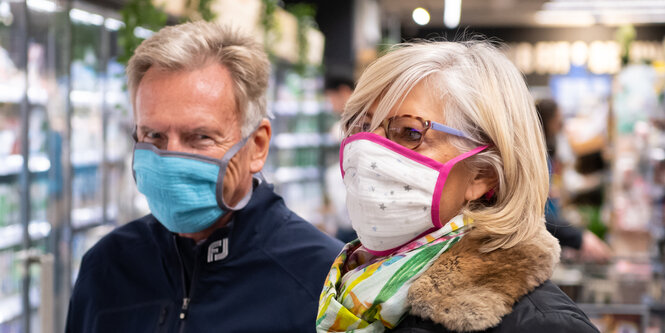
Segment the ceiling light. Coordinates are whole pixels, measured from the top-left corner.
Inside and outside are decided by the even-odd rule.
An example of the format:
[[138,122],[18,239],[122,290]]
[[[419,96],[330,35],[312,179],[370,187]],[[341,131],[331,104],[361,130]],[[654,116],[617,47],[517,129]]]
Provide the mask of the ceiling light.
[[605,0],[600,0],[590,1],[586,0],[566,1],[557,0],[553,1],[550,1],[543,4],[544,9],[579,9],[583,10],[594,9],[623,9],[646,8],[665,8],[665,1],[659,0],[639,0],[627,1]]
[[29,8],[36,11],[49,12],[54,12],[57,10],[57,6],[55,2],[46,0],[27,0],[26,3]]
[[0,2],[0,23],[2,23],[7,26],[11,25],[13,21],[13,13],[12,15],[11,9],[8,2]]
[[103,16],[96,14],[83,10],[75,8],[72,8],[69,13],[69,15],[72,21],[84,24],[89,24],[99,26],[103,24],[104,20]]
[[445,0],[444,11],[444,24],[447,28],[452,29],[456,28],[460,24],[461,10],[461,0]]
[[412,15],[414,22],[420,25],[425,25],[429,23],[430,19],[430,15],[427,10],[421,7],[417,7],[419,8],[414,9]]
[[115,31],[119,30],[119,29],[125,25],[122,21],[112,18],[106,18],[105,21],[105,27],[110,30]]
[[153,31],[139,26],[137,26],[134,30],[134,35],[139,38],[146,39],[150,38],[154,33]]
[[548,10],[546,11],[538,11],[535,15],[535,19],[537,23],[544,25],[567,26],[590,26],[596,23],[594,16],[590,12],[584,11],[552,11]]
[[[535,18],[538,23],[545,24],[570,25],[588,25],[592,24],[617,25],[628,23],[665,23],[665,0],[638,0],[630,1],[608,0],[551,0],[543,4],[543,9],[537,13]],[[595,23],[588,23],[593,20]]]

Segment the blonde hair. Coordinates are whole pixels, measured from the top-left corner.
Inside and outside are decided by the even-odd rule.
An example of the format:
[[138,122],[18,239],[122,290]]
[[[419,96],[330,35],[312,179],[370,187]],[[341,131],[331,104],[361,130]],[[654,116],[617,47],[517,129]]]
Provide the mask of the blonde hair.
[[461,153],[482,145],[490,145],[484,151],[464,161],[466,166],[485,175],[496,175],[497,185],[491,202],[479,200],[467,204],[461,213],[474,219],[474,234],[486,240],[481,251],[487,252],[501,248],[509,248],[535,235],[544,225],[544,209],[549,187],[549,180],[545,146],[534,103],[521,74],[509,60],[490,42],[477,40],[464,42],[424,42],[400,44],[370,65],[359,79],[355,90],[346,105],[342,120],[345,125],[359,120],[371,107],[376,106],[370,126],[373,130],[396,108],[416,85],[421,84],[440,102],[440,112],[445,115],[445,124],[467,133],[469,140],[454,137],[449,140]]
[[270,64],[262,46],[250,37],[228,27],[213,23],[197,21],[164,28],[140,44],[129,61],[127,69],[128,85],[132,104],[134,107],[137,90],[141,80],[147,71],[154,66],[167,71],[185,71],[200,68],[213,62],[224,66],[230,72],[234,85],[234,94],[243,137],[248,136],[262,118],[269,117],[266,105],[266,92],[269,78]]

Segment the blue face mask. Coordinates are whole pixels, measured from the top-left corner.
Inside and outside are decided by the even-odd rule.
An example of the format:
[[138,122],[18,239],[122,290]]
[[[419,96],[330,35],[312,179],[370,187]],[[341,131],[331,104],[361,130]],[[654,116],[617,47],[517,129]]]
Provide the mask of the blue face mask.
[[149,143],[136,143],[134,149],[133,167],[134,177],[139,191],[146,196],[150,210],[157,220],[170,231],[176,233],[192,233],[201,231],[209,227],[228,212],[241,209],[245,206],[251,197],[252,190],[234,207],[229,207],[224,200],[222,192],[224,176],[229,162],[234,155],[244,146],[248,138],[244,139],[232,146],[220,160],[201,155],[161,150]]

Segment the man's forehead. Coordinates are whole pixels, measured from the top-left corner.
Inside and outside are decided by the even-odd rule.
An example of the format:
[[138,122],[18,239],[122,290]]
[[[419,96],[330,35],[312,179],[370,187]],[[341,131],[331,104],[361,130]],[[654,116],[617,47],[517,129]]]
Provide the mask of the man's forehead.
[[134,112],[135,119],[140,126],[141,119],[159,123],[170,122],[175,118],[191,127],[203,127],[215,122],[226,127],[229,123],[237,126],[238,114],[237,105],[230,75],[227,69],[220,65],[212,64],[197,69],[172,71],[158,67],[149,69],[140,83],[137,91]]

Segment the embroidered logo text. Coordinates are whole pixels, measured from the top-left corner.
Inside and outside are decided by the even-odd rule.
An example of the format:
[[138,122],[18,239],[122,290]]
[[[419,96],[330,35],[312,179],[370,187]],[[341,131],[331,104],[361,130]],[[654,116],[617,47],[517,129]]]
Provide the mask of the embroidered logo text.
[[[228,238],[224,238],[223,240],[218,240],[210,244],[208,248],[207,261],[208,263],[225,259],[228,255]],[[221,247],[221,252],[219,251]]]

